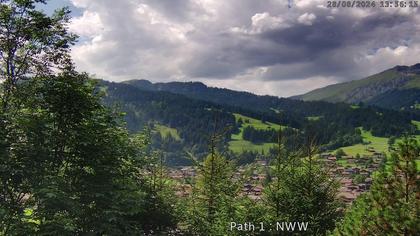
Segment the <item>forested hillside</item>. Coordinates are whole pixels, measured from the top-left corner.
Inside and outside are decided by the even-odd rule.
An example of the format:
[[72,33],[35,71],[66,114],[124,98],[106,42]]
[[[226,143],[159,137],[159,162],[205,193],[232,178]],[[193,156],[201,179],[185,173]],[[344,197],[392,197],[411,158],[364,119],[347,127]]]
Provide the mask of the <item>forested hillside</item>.
[[[376,107],[361,106],[357,107],[341,103],[333,104],[321,101],[302,101],[271,96],[260,96],[250,93],[210,87],[198,82],[186,82],[154,83],[144,80],[132,80],[124,83],[133,85],[141,90],[154,91],[165,91],[177,94],[181,94],[191,98],[242,108],[244,113],[251,111],[262,112],[267,120],[272,120],[272,117],[279,117],[283,123],[295,128],[300,128],[308,117],[322,117],[324,121],[331,123],[337,123],[341,126],[349,125],[353,127],[362,126],[379,136],[396,135],[408,130],[409,120],[415,120],[420,116],[412,113],[398,113],[389,110]],[[383,122],[385,118],[388,122]],[[417,71],[413,69],[413,73]]]
[[[105,100],[108,105],[115,105],[125,112],[128,129],[132,132],[137,132],[148,126],[162,125],[176,130],[180,138],[176,139],[169,135],[162,136],[159,131],[153,136],[156,143],[167,151],[169,164],[186,164],[190,163],[185,156],[185,151],[192,151],[199,156],[206,152],[208,143],[208,133],[216,128],[211,125],[217,123],[217,131],[224,130],[222,141],[220,145],[224,150],[232,150],[238,154],[238,150],[263,150],[268,151],[276,141],[276,133],[279,127],[264,128],[246,125],[245,121],[251,119],[283,126],[294,131],[297,140],[307,132],[313,132],[323,150],[333,150],[340,147],[352,145],[363,142],[358,127],[371,131],[373,135],[385,137],[394,136],[400,136],[405,133],[415,134],[418,129],[410,122],[417,119],[414,113],[398,112],[375,107],[361,106],[356,107],[345,104],[335,104],[324,102],[307,102],[268,96],[259,96],[249,93],[216,88],[210,88],[201,83],[182,83],[178,82],[153,84],[144,80],[119,83],[100,81],[100,85],[105,93]],[[235,118],[234,113],[250,118],[239,120]]]

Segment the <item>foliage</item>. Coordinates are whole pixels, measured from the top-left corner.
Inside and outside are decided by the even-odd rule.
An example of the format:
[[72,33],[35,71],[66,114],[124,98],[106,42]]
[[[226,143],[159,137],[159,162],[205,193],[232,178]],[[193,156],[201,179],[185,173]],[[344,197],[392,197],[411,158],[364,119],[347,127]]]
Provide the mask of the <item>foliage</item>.
[[193,187],[193,192],[189,203],[189,207],[186,214],[186,220],[188,223],[188,229],[190,233],[200,235],[224,235],[228,234],[228,223],[236,218],[236,208],[237,204],[235,201],[239,188],[238,184],[233,181],[233,165],[215,149],[216,135],[212,135],[210,147],[210,153],[199,167],[197,180]]
[[420,157],[420,146],[416,140],[405,138],[398,146],[397,150],[392,153],[391,159],[389,165],[383,168],[375,177],[371,190],[362,197],[356,200],[356,202],[346,213],[344,220],[338,226],[335,232],[336,235],[416,235],[420,229],[419,227],[420,223],[418,215],[420,210],[420,202],[418,196],[420,188],[420,184],[416,167],[416,162]]
[[33,186],[40,183],[44,172],[56,164],[43,159],[50,154],[48,148],[53,145],[44,139],[48,135],[44,133],[45,129],[52,128],[47,126],[45,121],[51,118],[46,112],[33,105],[38,103],[41,98],[32,96],[35,89],[20,83],[34,76],[46,76],[55,71],[70,70],[72,66],[69,57],[69,46],[73,44],[75,36],[67,32],[65,25],[69,20],[67,8],[56,11],[54,15],[50,17],[35,8],[37,4],[45,3],[45,1],[37,0],[2,0],[0,4],[0,80],[1,84],[0,95],[0,220],[1,227],[0,232],[8,234],[13,224],[17,226],[17,235],[26,230],[32,230],[36,222],[30,220],[25,212],[26,208],[33,203],[30,198]]
[[347,155],[344,151],[343,149],[338,149],[335,153],[337,159],[341,159],[342,157]]
[[278,155],[274,164],[275,166],[273,175],[274,179],[267,187],[265,194],[265,203],[268,207],[268,221],[273,222],[287,221],[291,222],[295,221],[308,222],[309,227],[307,231],[301,233],[307,235],[325,235],[328,231],[333,229],[336,221],[340,215],[337,210],[340,205],[336,197],[338,189],[337,183],[329,177],[328,173],[314,160],[317,150],[313,144],[313,140],[307,139],[302,148],[293,152],[288,151],[283,146],[281,132],[279,136]]

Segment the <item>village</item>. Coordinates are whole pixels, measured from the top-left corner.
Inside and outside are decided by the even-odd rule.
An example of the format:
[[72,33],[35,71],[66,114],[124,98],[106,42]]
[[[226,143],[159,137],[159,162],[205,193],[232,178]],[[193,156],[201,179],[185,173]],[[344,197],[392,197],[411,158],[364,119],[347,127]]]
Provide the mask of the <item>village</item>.
[[[319,155],[319,160],[323,166],[327,169],[330,176],[338,181],[340,185],[338,196],[345,204],[350,204],[361,194],[369,190],[372,183],[372,175],[380,166],[384,162],[385,154],[377,152],[372,148],[367,146],[368,155],[358,156],[352,156],[348,155],[338,156],[332,153],[324,153]],[[241,182],[242,187],[240,191],[242,196],[247,196],[251,199],[257,201],[261,200],[267,177],[266,171],[269,163],[265,160],[259,160],[249,166],[240,166],[234,174],[233,178]],[[192,187],[191,183],[195,179],[197,172],[195,168],[190,166],[175,168],[170,169],[168,174],[170,178],[177,182],[176,194],[181,197],[188,197],[192,191]]]

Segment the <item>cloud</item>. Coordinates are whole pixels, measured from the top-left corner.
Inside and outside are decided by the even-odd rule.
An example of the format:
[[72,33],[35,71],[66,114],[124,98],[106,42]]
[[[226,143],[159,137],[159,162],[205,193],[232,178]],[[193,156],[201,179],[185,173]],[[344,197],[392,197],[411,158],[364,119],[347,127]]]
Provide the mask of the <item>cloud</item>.
[[297,18],[298,22],[305,25],[309,25],[309,26],[313,24],[313,21],[317,18],[315,17],[317,16],[312,13],[305,13],[301,15]]
[[288,8],[287,1],[273,0],[232,0],[228,1],[208,0],[71,0],[74,6],[79,7],[84,13],[72,20],[70,27],[72,31],[82,36],[82,40],[73,48],[72,54],[78,68],[105,79],[117,81],[132,79],[148,79],[154,81],[164,81],[177,80],[182,81],[201,80],[207,83],[237,89],[243,87],[250,91],[285,96],[299,93],[331,83],[361,78],[399,64],[413,64],[420,61],[420,18],[417,13],[417,9],[383,9],[379,8],[361,9],[330,9],[325,6],[326,2],[322,0],[295,0],[292,8]]

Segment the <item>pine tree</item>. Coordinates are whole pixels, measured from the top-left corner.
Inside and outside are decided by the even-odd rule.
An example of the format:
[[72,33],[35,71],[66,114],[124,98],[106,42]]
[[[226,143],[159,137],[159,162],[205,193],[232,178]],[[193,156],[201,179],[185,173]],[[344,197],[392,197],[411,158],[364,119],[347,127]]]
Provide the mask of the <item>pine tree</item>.
[[373,184],[369,192],[362,197],[356,200],[355,204],[349,209],[342,223],[339,224],[335,232],[336,235],[416,235],[420,230],[420,222],[419,218],[420,208],[419,190],[420,190],[419,174],[416,163],[420,158],[420,146],[416,140],[411,138],[405,138],[402,142],[397,144],[397,149],[392,154],[388,164],[381,169],[374,177]]
[[307,231],[298,232],[305,235],[325,235],[328,231],[333,229],[336,221],[339,216],[338,208],[339,203],[336,197],[338,189],[337,182],[329,177],[327,172],[317,163],[316,158],[317,150],[313,139],[307,138],[307,142],[297,151],[292,152],[285,150],[281,141],[279,141],[278,156],[275,162],[275,167],[273,175],[275,178],[265,193],[265,199],[266,203],[269,207],[269,220],[272,222],[286,221],[297,222],[307,222],[308,226]]
[[190,233],[200,235],[223,235],[228,234],[229,224],[235,217],[235,209],[236,205],[235,200],[238,189],[238,184],[233,181],[233,167],[231,163],[216,150],[217,141],[220,136],[214,133],[210,140],[210,153],[198,167],[198,175],[197,180],[193,187],[193,190],[186,216],[189,223],[189,229]]

